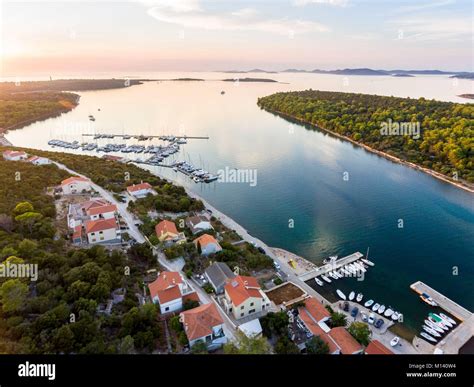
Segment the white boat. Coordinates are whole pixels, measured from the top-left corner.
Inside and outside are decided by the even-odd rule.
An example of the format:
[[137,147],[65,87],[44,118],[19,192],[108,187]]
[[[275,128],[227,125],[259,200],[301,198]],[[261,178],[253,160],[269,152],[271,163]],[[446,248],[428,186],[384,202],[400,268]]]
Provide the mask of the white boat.
[[445,331],[448,331],[449,329],[446,325],[441,322],[439,322],[434,319],[430,316],[428,318],[429,322],[430,321],[434,324],[435,324],[441,328]]
[[438,341],[432,337],[428,334],[424,332],[421,332],[420,334],[421,336],[429,341],[437,343],[436,342]]
[[431,321],[427,319],[425,320],[424,321],[425,325],[431,328],[440,333],[444,333],[444,330],[439,326]]
[[399,319],[400,315],[398,312],[394,312],[391,316],[391,318],[393,321],[397,321]]
[[368,265],[374,267],[372,266],[376,266],[374,265],[376,264],[371,261],[367,259],[361,259],[361,261]]
[[454,326],[451,322],[446,319],[442,318],[441,316],[436,314],[431,314],[434,316],[432,317],[436,319],[436,320],[440,319],[442,323],[449,327],[450,328],[452,328]]
[[394,312],[389,306],[384,313],[385,318],[386,317],[390,317]]
[[426,293],[422,293],[420,296],[421,299],[426,303],[430,305],[435,307],[439,305]]
[[351,302],[355,297],[355,292],[353,291],[351,291],[348,297],[348,298]]
[[342,273],[346,276],[351,276],[351,273],[347,270],[345,268],[341,268]]
[[328,283],[331,283],[332,282],[331,279],[330,279],[326,276],[325,275],[321,275],[321,278]]
[[425,332],[429,333],[431,336],[436,337],[441,337],[440,333],[439,333],[433,329],[424,325],[423,324],[422,328]]
[[339,297],[343,300],[346,300],[346,296],[345,295],[341,290],[337,289],[336,292]]
[[382,315],[384,312],[386,308],[385,305],[381,305],[378,310],[378,313]]
[[371,300],[366,301],[364,305],[367,309],[368,308],[374,303],[374,300],[371,299]]
[[356,299],[357,302],[361,302],[363,298],[363,294],[362,293],[358,293]]
[[443,313],[439,313],[439,316],[445,320],[449,322],[453,325],[457,325],[457,323],[451,318]]
[[346,274],[343,270],[342,268],[337,271],[337,272],[340,278],[344,278],[346,275]]
[[338,279],[338,276],[333,273],[335,272],[329,272],[328,275],[332,278],[336,280]]
[[361,271],[365,273],[368,270],[360,263],[357,262],[353,264]]
[[377,312],[380,306],[380,305],[379,303],[375,303],[372,308],[372,311]]
[[390,341],[390,345],[393,347],[397,346],[400,340],[401,339],[397,336],[396,336]]
[[354,274],[355,272],[354,268],[353,268],[348,265],[347,265],[343,268],[345,268],[345,270],[351,274]]
[[323,282],[317,278],[315,278],[315,282],[320,286],[323,286]]

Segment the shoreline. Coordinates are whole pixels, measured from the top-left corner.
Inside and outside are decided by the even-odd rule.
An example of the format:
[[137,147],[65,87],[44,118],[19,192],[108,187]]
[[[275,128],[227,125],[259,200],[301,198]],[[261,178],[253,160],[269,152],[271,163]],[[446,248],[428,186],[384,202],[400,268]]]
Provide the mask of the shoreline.
[[474,194],[474,184],[462,181],[455,181],[444,175],[439,172],[433,170],[402,159],[371,147],[370,146],[356,141],[348,137],[322,127],[313,124],[306,121],[275,110],[260,108],[266,111],[281,117],[287,119],[303,124],[327,133],[335,137],[349,142],[370,152],[398,164],[403,165],[422,172],[447,183],[471,193]]

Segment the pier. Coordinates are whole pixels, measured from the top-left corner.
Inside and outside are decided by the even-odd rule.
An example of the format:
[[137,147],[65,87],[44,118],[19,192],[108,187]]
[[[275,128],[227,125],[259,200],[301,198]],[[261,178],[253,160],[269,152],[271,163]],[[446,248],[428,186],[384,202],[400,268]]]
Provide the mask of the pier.
[[13,145],[9,140],[5,138],[3,134],[0,134],[0,146],[13,146]]
[[306,273],[302,274],[298,276],[299,279],[305,282],[321,275],[325,274],[343,267],[344,266],[354,262],[358,260],[363,257],[363,254],[359,252],[354,253],[347,256],[336,260],[336,261],[332,262],[320,267],[318,267]]
[[167,137],[179,139],[209,139],[209,137],[207,136],[189,136],[183,135],[185,136],[165,135],[138,135],[116,134],[101,134],[97,133],[95,134],[85,133],[87,134],[82,134],[82,136],[90,137],[103,136],[103,138],[114,138],[116,137],[123,138],[123,137],[132,139],[133,138],[145,138],[149,139],[154,138],[162,138]]
[[409,286],[412,290],[419,294],[426,293],[437,303],[439,307],[453,316],[460,321],[457,326],[450,332],[439,342],[435,344],[431,344],[416,337],[413,342],[414,346],[424,353],[434,352],[436,348],[446,354],[458,354],[461,347],[465,345],[474,335],[474,314],[421,281],[418,281]]

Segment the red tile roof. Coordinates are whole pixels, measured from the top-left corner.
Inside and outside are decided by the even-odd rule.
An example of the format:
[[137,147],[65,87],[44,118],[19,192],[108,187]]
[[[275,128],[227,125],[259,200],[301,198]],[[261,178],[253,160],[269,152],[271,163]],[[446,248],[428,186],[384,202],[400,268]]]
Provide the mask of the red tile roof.
[[21,156],[26,157],[27,155],[26,153],[22,151],[7,150],[3,152],[4,157],[5,156],[12,157]]
[[150,189],[152,189],[152,187],[149,183],[145,182],[145,183],[138,184],[127,187],[127,191],[129,192],[133,192],[141,190]]
[[111,212],[115,212],[118,210],[117,209],[116,205],[112,204],[107,204],[109,205],[99,206],[97,207],[95,206],[87,211],[90,216],[95,215],[97,215]]
[[370,342],[365,351],[366,354],[375,355],[385,355],[383,354],[389,355],[394,354],[390,349],[384,346],[381,342],[377,340],[374,340]]
[[260,292],[260,287],[257,281],[254,277],[244,276],[238,276],[228,281],[224,288],[229,297],[234,305],[237,306],[241,304],[251,297],[258,298],[263,298]]
[[163,220],[155,226],[155,231],[159,239],[162,235],[163,235],[167,233],[178,235],[178,232],[176,226],[173,222],[167,220]]
[[175,286],[183,282],[181,275],[177,272],[162,271],[158,276],[156,280],[148,285],[152,299],[156,296],[158,291],[164,290],[170,287]]
[[114,218],[112,219],[101,219],[93,221],[87,221],[85,224],[86,229],[86,233],[97,232],[106,230],[111,229],[117,229],[117,224],[115,219]]
[[202,235],[193,241],[193,242],[197,247],[197,244],[200,244],[202,248],[203,247],[207,246],[207,245],[212,243],[215,244],[219,246],[219,244],[217,240],[211,235],[207,234],[204,234]]
[[340,349],[342,354],[352,354],[361,351],[362,347],[344,327],[337,327],[331,329],[328,334],[336,343]]
[[86,182],[90,182],[90,180],[89,179],[77,176],[73,176],[66,179],[61,182],[61,185],[66,185],[79,181]]
[[176,285],[166,289],[157,291],[156,295],[160,304],[164,304],[177,299],[181,299],[182,295],[179,286]]
[[318,322],[326,318],[330,318],[330,314],[328,310],[323,306],[321,302],[312,297],[311,297],[304,300],[305,306],[299,308],[300,314],[302,309],[305,309],[307,313],[308,313]]
[[207,336],[212,334],[213,332],[212,328],[222,324],[224,322],[217,309],[214,303],[212,303],[202,305],[198,307],[181,313],[182,320],[186,334],[189,340],[193,340]]

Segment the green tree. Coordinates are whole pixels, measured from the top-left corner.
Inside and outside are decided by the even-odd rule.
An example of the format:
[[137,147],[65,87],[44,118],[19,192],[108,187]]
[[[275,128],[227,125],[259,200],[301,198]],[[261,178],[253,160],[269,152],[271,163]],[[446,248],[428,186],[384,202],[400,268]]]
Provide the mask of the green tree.
[[366,346],[369,344],[370,340],[371,333],[370,329],[368,325],[362,322],[354,322],[349,326],[348,330],[349,332],[361,345]]
[[328,344],[321,339],[321,337],[317,336],[313,336],[311,339],[306,342],[306,349],[308,354],[328,354],[329,352],[329,348]]
[[0,288],[0,299],[2,304],[2,308],[4,312],[14,312],[18,310],[23,307],[28,291],[28,287],[18,279],[10,279],[3,283]]
[[121,339],[118,349],[119,354],[131,354],[135,353],[135,349],[134,340],[132,336],[128,335]]
[[237,332],[235,338],[235,342],[232,341],[225,344],[223,349],[225,354],[268,354],[272,353],[272,349],[270,345],[265,337],[248,337],[241,332]]
[[191,348],[191,352],[194,354],[206,354],[208,353],[208,349],[206,343],[202,341],[198,341],[198,342],[194,344]]
[[347,318],[345,314],[338,312],[335,312],[331,313],[331,327],[345,327],[347,323]]
[[278,354],[296,354],[300,353],[300,351],[296,344],[291,341],[287,336],[281,336],[277,341],[274,348],[275,348],[275,352]]

